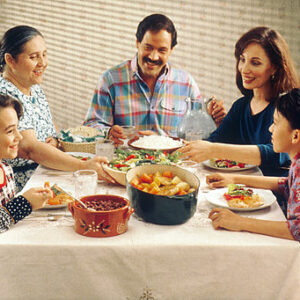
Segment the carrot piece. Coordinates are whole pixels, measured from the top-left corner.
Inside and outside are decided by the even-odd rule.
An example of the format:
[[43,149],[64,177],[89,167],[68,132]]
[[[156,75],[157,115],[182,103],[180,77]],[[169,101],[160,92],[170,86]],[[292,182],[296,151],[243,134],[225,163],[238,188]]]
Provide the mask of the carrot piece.
[[163,177],[172,178],[173,178],[173,175],[171,171],[164,171],[162,174]]
[[153,179],[149,175],[144,173],[145,174],[142,174],[141,178],[140,176],[140,181],[146,183],[152,183]]

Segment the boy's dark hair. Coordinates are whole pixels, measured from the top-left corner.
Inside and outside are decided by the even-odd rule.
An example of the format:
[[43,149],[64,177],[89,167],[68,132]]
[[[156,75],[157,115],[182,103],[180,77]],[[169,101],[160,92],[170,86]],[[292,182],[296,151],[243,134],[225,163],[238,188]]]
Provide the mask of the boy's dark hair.
[[279,113],[285,117],[288,121],[292,129],[300,129],[300,89],[296,88],[294,88],[294,89],[287,93],[279,97],[279,98],[276,102],[276,107]]
[[23,111],[22,104],[17,100],[7,95],[1,95],[0,93],[0,108],[3,108],[10,107],[14,108],[17,114],[19,120],[23,113]]
[[136,34],[136,37],[139,43],[140,42],[142,41],[144,36],[147,31],[157,32],[161,30],[165,30],[171,34],[172,38],[171,44],[171,48],[173,48],[177,43],[177,33],[175,27],[173,23],[167,16],[160,14],[153,14],[146,17],[139,23]]

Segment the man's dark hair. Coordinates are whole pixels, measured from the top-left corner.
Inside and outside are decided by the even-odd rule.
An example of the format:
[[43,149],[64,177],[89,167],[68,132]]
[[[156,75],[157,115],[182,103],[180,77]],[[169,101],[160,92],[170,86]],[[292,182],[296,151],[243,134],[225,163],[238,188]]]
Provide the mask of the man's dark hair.
[[147,31],[157,32],[161,30],[165,30],[171,34],[172,38],[171,44],[171,48],[173,48],[177,43],[177,33],[175,27],[173,23],[169,18],[164,15],[160,14],[153,14],[146,17],[139,23],[136,34],[136,37],[139,43],[140,42],[142,41],[144,36]]
[[279,113],[285,117],[288,121],[292,129],[300,129],[300,89],[296,88],[281,96],[276,102],[276,107]]

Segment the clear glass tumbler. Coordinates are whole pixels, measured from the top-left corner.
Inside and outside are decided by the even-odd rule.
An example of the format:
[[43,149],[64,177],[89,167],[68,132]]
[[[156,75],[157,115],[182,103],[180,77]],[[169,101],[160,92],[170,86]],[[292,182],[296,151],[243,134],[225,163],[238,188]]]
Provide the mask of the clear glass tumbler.
[[124,125],[120,127],[123,129],[123,132],[126,137],[125,141],[124,139],[123,142],[124,142],[123,147],[128,147],[128,141],[136,136],[136,127],[134,126],[128,125]]
[[98,138],[97,140],[96,138],[96,151],[95,151],[97,156],[102,156],[107,157],[107,158],[110,162],[113,158],[115,150],[114,142],[110,140],[102,138]]
[[79,199],[83,197],[88,195],[92,195],[96,194],[97,188],[98,176],[96,171],[94,170],[79,170],[74,172],[75,195]]

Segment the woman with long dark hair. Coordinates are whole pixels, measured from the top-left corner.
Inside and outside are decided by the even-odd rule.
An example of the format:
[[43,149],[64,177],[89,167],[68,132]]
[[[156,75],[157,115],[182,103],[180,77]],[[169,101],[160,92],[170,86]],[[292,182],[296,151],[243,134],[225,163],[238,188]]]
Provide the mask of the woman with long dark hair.
[[236,84],[244,96],[234,103],[218,129],[211,134],[207,141],[198,141],[190,142],[187,146],[180,150],[186,156],[196,161],[202,161],[212,158],[228,159],[260,166],[264,175],[275,176],[287,176],[290,159],[286,153],[274,153],[271,141],[271,134],[268,130],[273,121],[273,115],[275,108],[275,101],[281,94],[299,86],[299,79],[289,53],[288,46],[280,34],[276,31],[266,27],[256,27],[242,35],[235,45],[236,69]]

